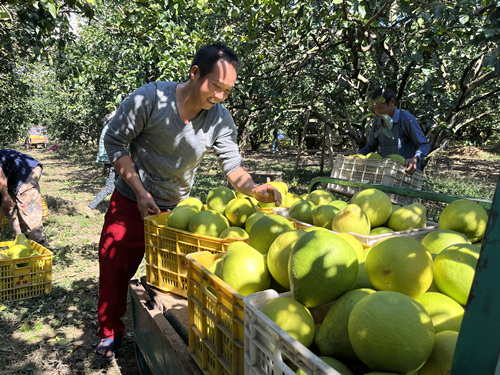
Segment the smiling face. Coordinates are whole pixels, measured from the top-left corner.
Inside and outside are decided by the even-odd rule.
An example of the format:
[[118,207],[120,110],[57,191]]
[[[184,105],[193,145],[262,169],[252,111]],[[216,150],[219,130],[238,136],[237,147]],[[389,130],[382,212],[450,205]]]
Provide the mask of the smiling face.
[[199,68],[195,65],[191,67],[190,77],[196,88],[196,103],[200,108],[208,110],[212,108],[213,105],[226,99],[235,85],[237,74],[236,69],[229,63],[223,60],[219,60],[214,66],[213,71],[201,78]]

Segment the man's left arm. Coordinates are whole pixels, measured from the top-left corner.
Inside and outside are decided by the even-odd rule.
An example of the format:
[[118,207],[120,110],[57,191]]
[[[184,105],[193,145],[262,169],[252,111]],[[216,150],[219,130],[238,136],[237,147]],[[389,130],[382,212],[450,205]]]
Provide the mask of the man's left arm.
[[259,201],[265,203],[270,203],[274,202],[277,207],[281,206],[282,200],[281,194],[276,187],[270,184],[256,185],[249,173],[245,169],[244,167],[239,167],[226,176],[234,188],[243,194],[253,197]]
[[12,199],[8,193],[8,183],[7,178],[2,168],[0,166],[0,191],[2,199],[1,203],[5,205],[6,206],[11,208],[15,206],[15,202]]

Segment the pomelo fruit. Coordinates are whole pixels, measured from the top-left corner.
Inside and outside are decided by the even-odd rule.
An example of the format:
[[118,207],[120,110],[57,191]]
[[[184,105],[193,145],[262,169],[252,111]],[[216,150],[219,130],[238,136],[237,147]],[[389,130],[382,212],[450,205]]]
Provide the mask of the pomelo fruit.
[[197,213],[201,211],[189,205],[181,205],[183,206],[178,206],[173,209],[168,215],[166,222],[167,226],[178,229],[188,231],[189,229],[189,223],[191,218]]
[[16,235],[14,242],[12,245],[20,245],[25,246],[28,250],[30,253],[32,249],[32,246],[30,240],[26,237],[27,236],[23,233],[19,233],[21,234]]
[[316,205],[312,201],[306,200],[296,201],[290,208],[289,211],[289,217],[302,222],[313,224],[313,219],[312,212]]
[[395,231],[387,227],[379,226],[381,227],[374,228],[370,231],[369,235],[372,236],[374,236],[382,234],[392,233]]
[[348,206],[348,203],[344,201],[340,200],[334,200],[329,203],[328,204],[336,207],[340,209],[339,210],[344,208]]
[[462,305],[466,305],[474,277],[477,264],[479,258],[480,248],[472,244],[456,244],[448,247],[435,257],[434,262],[434,280],[437,287],[441,292],[449,296]]
[[198,198],[194,197],[188,197],[184,199],[177,205],[177,207],[182,206],[189,206],[196,209],[198,211],[200,211],[204,209],[204,205],[202,201]]
[[209,192],[206,199],[206,205],[208,209],[215,211],[219,213],[223,213],[228,202],[237,197],[234,191],[224,186],[220,186],[212,189]]
[[430,254],[423,245],[413,238],[409,237],[391,237],[377,243],[371,248],[366,257],[365,264],[367,275],[372,285],[378,290],[393,291],[399,292],[414,298],[426,292],[431,284],[433,279],[433,262]]
[[460,199],[448,204],[441,213],[439,219],[439,223],[440,229],[447,229],[456,231],[465,234],[472,243],[480,241],[484,236],[488,215],[485,209],[477,203],[473,201],[465,199]]
[[355,281],[349,290],[359,289],[363,288],[374,289],[373,285],[372,285],[367,276],[366,271],[365,263],[364,261],[359,263],[359,267],[357,276]]
[[289,260],[289,275],[291,291],[294,298],[309,308],[333,301],[348,290],[355,281],[358,271],[358,256],[349,242],[334,233],[322,230],[308,232],[300,237],[293,247]]
[[267,254],[270,246],[281,233],[293,230],[293,224],[285,217],[272,214],[274,215],[266,215],[258,219],[251,227],[249,234],[249,245],[253,247],[263,254]]
[[259,201],[255,198],[242,193],[238,191],[236,193],[236,197],[239,198],[244,198],[248,199],[253,203],[255,207],[259,207],[258,206]]
[[[271,181],[266,184],[269,184],[275,187],[280,193],[282,197],[282,205],[284,200],[288,191],[288,187],[285,182],[277,181]],[[275,208],[276,204],[273,202],[268,203],[260,202],[257,204],[262,208]]]
[[[324,362],[330,367],[334,369],[338,374],[343,375],[354,375],[354,373],[344,364],[338,360],[337,359],[325,356],[319,356],[320,359]],[[296,375],[308,375],[306,372],[299,368],[296,373]]]
[[348,334],[348,326],[349,316],[354,305],[364,297],[375,292],[373,289],[355,289],[347,292],[338,298],[329,309],[315,336],[314,341],[319,350],[320,355],[329,356],[346,361],[353,361],[358,359],[351,345]]
[[30,255],[30,251],[26,245],[18,243],[14,243],[14,244],[10,246],[6,252],[6,254],[9,258],[13,259],[17,259],[27,257],[31,256]]
[[260,311],[274,322],[281,328],[302,344],[307,347],[311,345],[313,341],[315,331],[314,320],[309,310],[303,305],[291,297],[285,296],[280,296],[268,300],[260,306]]
[[233,226],[244,227],[246,221],[250,215],[257,211],[257,209],[249,199],[245,198],[235,198],[228,202],[224,211],[224,214]]
[[442,229],[438,229],[428,233],[421,241],[421,242],[434,257],[438,254],[443,250],[449,246],[460,243],[466,243],[470,244],[470,241],[466,235],[459,232],[452,230]]
[[268,288],[271,282],[271,276],[267,267],[266,260],[263,254],[256,250],[245,242],[239,241],[229,243],[222,267],[222,279],[228,284],[244,296],[261,291]]
[[283,203],[281,207],[291,207],[292,204],[298,201],[302,200],[302,198],[297,194],[288,192],[286,195],[286,197],[284,199],[284,205]]
[[348,333],[351,344],[357,356],[368,366],[373,370],[406,374],[418,370],[427,360],[431,354],[434,343],[434,329],[431,318],[422,306],[413,299],[401,293],[390,291],[379,291],[362,298],[352,309],[348,323]]
[[450,374],[451,372],[452,364],[458,338],[458,332],[454,331],[443,331],[435,334],[434,346],[430,356],[424,365],[418,370],[418,375],[437,375]]
[[272,243],[269,248],[267,256],[267,260],[268,268],[272,276],[281,286],[287,290],[290,290],[289,272],[288,267],[290,254],[294,245],[300,237],[306,233],[304,230],[292,230],[280,234]]
[[456,331],[459,332],[464,313],[464,309],[460,304],[450,297],[442,293],[431,292],[427,292],[422,295],[414,299],[424,307],[431,317],[435,329],[435,333],[448,330]]
[[359,234],[364,235],[368,235],[371,229],[370,222],[366,214],[358,205],[354,204],[349,204],[348,206],[340,210],[337,214],[332,221],[332,231],[343,233],[344,232],[350,232]]
[[395,231],[401,231],[413,229],[422,228],[426,226],[426,208],[421,204],[415,201],[415,203],[401,207],[393,212],[392,213],[389,218],[388,224],[387,226]]
[[192,216],[189,225],[189,231],[193,233],[214,237],[218,237],[222,231],[226,229],[230,226],[229,222],[225,216],[218,212],[211,210],[204,210],[196,213]]
[[223,261],[224,261],[224,257],[220,257],[214,261],[207,267],[208,271],[212,272],[214,274],[220,278],[221,278]]
[[399,154],[390,154],[386,156],[386,158],[394,160],[402,163],[406,163],[406,159],[401,155]]
[[337,233],[337,235],[347,240],[351,245],[356,252],[358,257],[358,261],[360,262],[364,262],[365,260],[365,254],[364,250],[363,245],[356,237],[349,233]]
[[318,227],[322,227],[330,229],[332,221],[335,216],[340,210],[340,209],[332,205],[326,204],[328,205],[320,205],[313,208],[312,213],[312,219],[313,223],[312,224]]
[[263,216],[268,215],[270,215],[266,212],[262,211],[256,211],[248,217],[245,223],[245,229],[247,233],[249,233],[251,229],[251,228],[256,221]]
[[232,226],[226,229],[225,229],[219,234],[219,238],[236,238],[245,239],[249,237],[248,233],[242,228],[240,227]]
[[379,160],[384,158],[379,154],[376,152],[371,152],[366,155],[366,159],[372,159]]
[[365,189],[358,192],[352,197],[350,202],[359,206],[367,215],[372,228],[383,225],[389,218],[392,212],[392,203],[388,195],[380,190],[372,188]]
[[318,189],[313,191],[309,193],[308,199],[316,205],[323,205],[328,204],[336,199],[335,198],[334,196],[330,191],[322,189]]

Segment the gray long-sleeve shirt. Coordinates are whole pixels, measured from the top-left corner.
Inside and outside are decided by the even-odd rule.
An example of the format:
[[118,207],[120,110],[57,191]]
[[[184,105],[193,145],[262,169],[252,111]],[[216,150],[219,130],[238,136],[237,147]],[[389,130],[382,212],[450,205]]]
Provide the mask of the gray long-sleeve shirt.
[[[218,103],[209,110],[202,110],[195,119],[187,124],[183,123],[178,113],[175,96],[176,83],[159,81],[142,86],[133,93],[122,103],[110,124],[104,139],[105,149],[112,164],[125,155],[131,155],[134,166],[145,189],[152,195],[160,209],[171,208],[188,196],[194,182],[195,173],[207,151],[213,147],[221,169],[226,176],[243,164],[236,141],[237,130],[233,120],[227,109]],[[116,181],[116,189],[127,198],[136,201],[135,193],[121,177]]]

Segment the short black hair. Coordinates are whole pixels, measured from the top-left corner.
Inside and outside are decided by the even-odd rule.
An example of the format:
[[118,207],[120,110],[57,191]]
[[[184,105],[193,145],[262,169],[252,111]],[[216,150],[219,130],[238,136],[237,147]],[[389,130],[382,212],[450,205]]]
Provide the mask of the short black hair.
[[374,90],[370,96],[371,100],[375,100],[381,97],[384,99],[384,103],[389,103],[392,98],[396,101],[396,96],[393,90],[387,87],[383,87],[385,88],[378,88]]
[[200,70],[200,78],[202,78],[213,71],[215,64],[220,60],[225,61],[232,65],[238,73],[241,64],[234,50],[219,41],[215,43],[201,46],[196,53],[192,61],[191,66],[197,65]]

